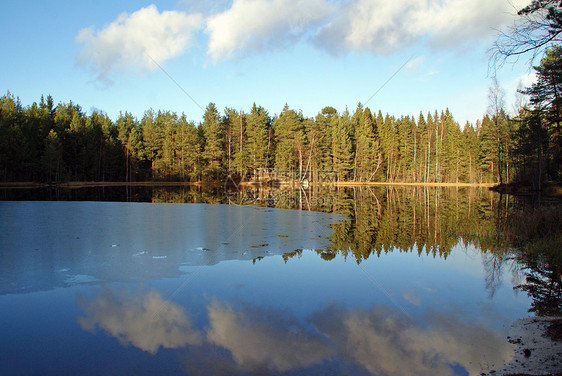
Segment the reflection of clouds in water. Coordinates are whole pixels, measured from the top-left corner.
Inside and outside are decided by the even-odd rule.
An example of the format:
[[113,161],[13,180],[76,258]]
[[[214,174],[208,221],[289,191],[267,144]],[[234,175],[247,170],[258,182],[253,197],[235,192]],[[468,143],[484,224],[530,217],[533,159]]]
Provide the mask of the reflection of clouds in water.
[[182,307],[172,302],[166,301],[156,291],[148,292],[142,295],[132,295],[124,292],[118,293],[105,289],[91,301],[82,300],[81,307],[85,313],[85,317],[79,317],[78,320],[83,330],[94,331],[96,326],[104,330],[116,338],[124,345],[130,344],[154,355],[160,347],[171,348],[181,347],[190,344],[201,344],[201,334],[194,330]]
[[417,306],[421,306],[422,305],[421,298],[420,298],[415,290],[411,290],[403,293],[402,292],[402,297],[407,301],[413,305]]
[[319,330],[338,346],[337,352],[343,357],[351,360],[364,367],[373,374],[396,375],[412,374],[421,375],[448,375],[452,373],[451,365],[461,365],[471,374],[478,374],[494,364],[501,365],[513,356],[511,346],[504,342],[502,336],[491,328],[483,328],[464,323],[459,319],[443,314],[427,314],[426,319],[427,327],[422,327],[417,324],[407,320],[397,312],[387,307],[379,307],[369,310],[341,311],[336,308],[330,309],[314,319]]
[[252,372],[274,373],[313,367],[330,367],[339,362],[363,369],[373,374],[392,375],[414,374],[419,375],[448,375],[453,373],[452,366],[458,366],[470,374],[478,374],[508,362],[513,356],[512,348],[497,330],[470,321],[454,313],[429,312],[424,315],[424,325],[411,321],[392,308],[379,306],[368,310],[345,310],[334,306],[315,313],[304,322],[284,311],[255,307],[250,304],[236,306],[215,300],[207,306],[209,323],[205,333],[194,330],[182,307],[164,299],[156,292],[148,292],[140,296],[103,290],[94,300],[81,302],[86,316],[78,319],[83,329],[92,331],[97,326],[117,338],[124,345],[131,344],[154,355],[160,347],[175,348],[193,345],[185,356],[185,363],[190,373],[225,374]]
[[319,363],[330,355],[331,351],[330,346],[324,339],[317,335],[308,331],[293,318],[289,318],[282,312],[273,312],[255,309],[253,310],[245,309],[237,311],[229,305],[215,301],[208,306],[210,326],[207,339],[210,343],[227,348],[231,353],[234,360],[241,368],[249,370],[256,368],[280,371],[306,367]]

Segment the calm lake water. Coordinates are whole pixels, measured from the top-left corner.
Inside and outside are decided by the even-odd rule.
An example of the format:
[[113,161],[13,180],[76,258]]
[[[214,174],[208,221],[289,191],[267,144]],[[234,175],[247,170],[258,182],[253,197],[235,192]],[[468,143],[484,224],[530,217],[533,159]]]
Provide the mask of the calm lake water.
[[484,189],[416,188],[370,188],[322,191],[248,191],[234,194],[188,187],[164,188],[121,187],[58,191],[50,190],[1,190],[0,195],[0,266],[0,375],[111,375],[308,374],[379,375],[474,375],[500,368],[513,357],[513,348],[506,340],[508,327],[515,319],[533,315],[527,311],[537,302],[515,287],[525,281],[524,272],[515,260],[500,256],[494,249],[494,229],[498,219],[512,203]]

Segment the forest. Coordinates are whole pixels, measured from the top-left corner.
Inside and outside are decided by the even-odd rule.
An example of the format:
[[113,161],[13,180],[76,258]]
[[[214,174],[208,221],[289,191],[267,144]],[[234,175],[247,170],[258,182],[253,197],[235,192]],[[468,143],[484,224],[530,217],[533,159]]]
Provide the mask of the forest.
[[523,182],[540,188],[545,181],[558,181],[561,175],[560,151],[562,147],[560,128],[562,112],[562,48],[555,45],[547,49],[538,66],[534,68],[538,80],[531,86],[520,91],[528,101],[520,106],[515,116],[508,116],[503,106],[502,92],[497,83],[490,88],[488,114],[474,124],[458,124],[449,110],[396,117],[358,104],[354,110],[339,112],[333,107],[325,107],[312,119],[286,105],[278,115],[271,116],[264,108],[254,103],[249,113],[226,107],[221,114],[213,102],[207,106],[201,122],[188,121],[186,115],[148,109],[140,119],[125,111],[115,121],[99,110],[88,114],[74,102],[56,104],[50,95],[26,107],[10,92],[0,98],[0,182],[35,182],[54,183],[74,181],[124,182],[143,181],[219,181],[230,175],[251,179],[261,168],[290,171],[294,179],[316,181],[321,172],[332,172],[339,182],[490,183]]

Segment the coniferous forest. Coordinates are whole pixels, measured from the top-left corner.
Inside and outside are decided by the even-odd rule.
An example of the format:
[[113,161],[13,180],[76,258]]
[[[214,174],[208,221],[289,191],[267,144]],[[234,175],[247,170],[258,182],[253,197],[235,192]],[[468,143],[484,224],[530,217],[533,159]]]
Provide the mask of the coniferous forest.
[[520,92],[528,98],[528,104],[520,106],[515,116],[508,116],[503,107],[498,87],[490,88],[490,112],[475,124],[458,124],[449,110],[397,117],[359,105],[353,110],[340,113],[332,107],[325,107],[312,119],[286,105],[278,115],[272,115],[255,103],[248,113],[227,108],[222,113],[212,102],[208,105],[199,125],[187,120],[185,114],[148,110],[138,119],[125,111],[114,121],[102,112],[95,111],[88,115],[74,102],[56,104],[51,96],[41,97],[40,102],[25,106],[10,92],[0,98],[0,181],[4,182],[133,181],[216,181],[231,175],[250,177],[260,169],[274,168],[280,171],[290,171],[295,179],[315,181],[321,172],[332,172],[338,181],[353,182],[478,183],[526,182],[539,187],[547,180],[559,180],[561,175],[560,151],[562,147],[560,128],[562,117],[562,48],[554,46],[547,50],[536,70],[537,82]]

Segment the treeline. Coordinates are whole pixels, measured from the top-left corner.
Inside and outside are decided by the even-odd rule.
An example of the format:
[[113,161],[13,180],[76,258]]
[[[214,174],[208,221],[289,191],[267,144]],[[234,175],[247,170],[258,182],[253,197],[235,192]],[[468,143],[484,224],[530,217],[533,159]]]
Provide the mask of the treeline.
[[296,178],[314,180],[319,171],[335,171],[339,181],[474,182],[495,182],[496,175],[494,120],[487,117],[474,128],[468,123],[462,130],[449,111],[421,114],[416,118],[408,116],[398,118],[358,106],[352,114],[346,110],[341,114],[331,107],[326,107],[314,118],[308,118],[286,106],[279,115],[271,117],[264,108],[254,105],[249,114],[227,108],[221,116],[214,103],[209,104],[199,125],[175,113],[148,110],[140,120],[123,112],[115,122],[100,111],[87,116],[78,104],[62,103],[55,106],[51,96],[25,107],[11,93],[0,98],[0,179],[5,182],[16,181],[58,182],[63,181],[126,181],[159,180],[201,181],[222,179],[228,174],[249,174],[263,167],[293,171]]
[[221,114],[213,103],[208,104],[201,123],[197,124],[176,113],[148,110],[140,120],[125,111],[113,122],[106,114],[96,111],[89,115],[73,102],[55,105],[51,96],[25,107],[10,93],[0,98],[0,180],[5,182],[18,181],[60,182],[65,181],[207,181],[224,179],[228,175],[237,175],[249,178],[261,169],[275,168],[279,171],[288,171],[293,179],[315,181],[324,170],[334,172],[338,181],[366,182],[501,183],[516,180],[526,180],[541,185],[542,180],[558,180],[561,172],[560,153],[562,142],[560,127],[562,116],[562,62],[560,46],[547,49],[545,57],[537,68],[537,83],[522,92],[530,97],[529,105],[520,107],[517,117],[509,118],[504,111],[501,91],[497,86],[491,89],[491,113],[475,124],[459,125],[448,110],[399,118],[358,105],[354,111],[339,113],[332,107],[326,107],[313,118],[305,118],[302,113],[285,106],[279,115],[270,116],[264,108],[254,104],[249,113],[228,108]]
[[530,102],[519,109],[517,116],[504,122],[504,126],[499,127],[497,133],[497,150],[500,166],[509,169],[509,162],[515,167],[512,174],[507,174],[508,180],[526,183],[540,190],[545,180],[560,181],[562,174],[562,163],[561,159],[562,143],[561,125],[562,121],[562,48],[556,44],[546,50],[540,64],[534,68],[536,75],[536,81],[531,87],[521,90],[521,94],[528,96]]

